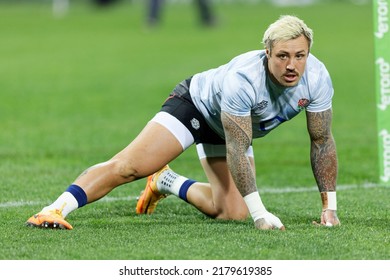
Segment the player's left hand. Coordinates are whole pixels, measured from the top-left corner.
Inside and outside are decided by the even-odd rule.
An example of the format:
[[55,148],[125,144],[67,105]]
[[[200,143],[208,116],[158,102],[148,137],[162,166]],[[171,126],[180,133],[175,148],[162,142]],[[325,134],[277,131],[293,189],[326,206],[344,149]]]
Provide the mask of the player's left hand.
[[267,211],[265,211],[265,212],[260,218],[255,221],[255,227],[262,230],[274,229],[278,229],[283,231],[285,230],[285,226],[284,226],[279,218],[273,214]]
[[328,226],[326,227],[340,226],[341,224],[337,216],[336,210],[335,210],[326,209],[322,211],[321,216],[321,222],[319,223],[315,221],[313,221],[313,224],[319,226]]

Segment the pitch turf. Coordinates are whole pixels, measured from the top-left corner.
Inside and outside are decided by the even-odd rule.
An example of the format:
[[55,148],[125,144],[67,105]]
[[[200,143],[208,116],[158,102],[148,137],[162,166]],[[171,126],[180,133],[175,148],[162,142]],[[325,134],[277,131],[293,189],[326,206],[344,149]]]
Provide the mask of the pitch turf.
[[[218,19],[217,27],[209,29],[197,26],[197,15],[192,6],[175,4],[166,7],[162,26],[151,30],[145,26],[145,10],[140,1],[125,1],[106,9],[98,9],[85,2],[71,5],[69,13],[60,19],[53,16],[49,0],[33,5],[20,0],[11,5],[9,1],[0,5],[0,193],[0,258],[4,260],[150,260],[154,259],[185,260],[253,260],[257,259],[282,260],[385,260],[389,258],[389,188],[377,184],[378,172],[377,163],[372,25],[370,4],[354,5],[347,1],[331,1],[306,7],[276,8],[264,3],[250,4],[244,1],[227,4],[221,1],[215,6]],[[159,108],[161,103],[176,83],[196,72],[224,63],[237,54],[259,48],[263,31],[270,22],[286,13],[299,15],[314,29],[315,37],[312,52],[325,62],[332,76],[335,89],[333,127],[339,153],[338,206],[342,228],[317,228],[310,223],[320,217],[321,205],[309,164],[308,138],[303,114],[263,139],[254,142],[258,184],[266,206],[283,220],[287,232],[255,230],[250,219],[244,222],[215,221],[205,217],[188,205],[174,198],[165,199],[152,216],[136,216],[135,211],[136,197],[145,184],[144,180],[118,188],[101,201],[87,206],[69,215],[68,220],[74,227],[73,231],[40,230],[26,227],[23,223],[33,214],[52,201],[88,166],[106,160],[127,145]],[[194,149],[190,149],[171,164],[174,170],[198,180],[205,180]]]

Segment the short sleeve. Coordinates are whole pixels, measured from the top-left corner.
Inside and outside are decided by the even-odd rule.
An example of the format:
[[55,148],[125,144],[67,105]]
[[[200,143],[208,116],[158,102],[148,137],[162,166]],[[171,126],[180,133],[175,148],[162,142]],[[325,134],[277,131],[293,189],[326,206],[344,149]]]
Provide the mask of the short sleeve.
[[251,111],[255,98],[255,93],[253,88],[250,82],[246,77],[235,72],[228,72],[223,82],[221,97],[221,110],[230,114],[238,116],[246,116],[250,115]]
[[323,64],[319,73],[319,77],[316,84],[312,85],[314,89],[311,89],[312,100],[306,110],[310,112],[319,112],[327,110],[332,107],[332,100],[334,93],[332,82],[329,74],[327,70]]

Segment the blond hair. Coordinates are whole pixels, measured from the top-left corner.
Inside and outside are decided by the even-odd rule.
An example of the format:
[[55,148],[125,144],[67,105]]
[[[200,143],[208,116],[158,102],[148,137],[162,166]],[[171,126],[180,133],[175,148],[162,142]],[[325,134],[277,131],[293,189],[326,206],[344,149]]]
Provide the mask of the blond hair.
[[278,20],[271,24],[265,32],[263,38],[262,42],[265,48],[271,51],[272,47],[276,43],[280,41],[285,41],[298,38],[303,35],[307,38],[309,46],[309,51],[312,46],[313,42],[313,32],[304,22],[304,21],[295,16],[287,15],[282,15]]

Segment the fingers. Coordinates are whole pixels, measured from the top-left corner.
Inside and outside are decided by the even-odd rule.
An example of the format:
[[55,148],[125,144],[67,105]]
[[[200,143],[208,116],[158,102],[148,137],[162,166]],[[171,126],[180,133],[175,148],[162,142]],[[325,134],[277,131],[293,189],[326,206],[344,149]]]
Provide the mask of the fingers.
[[261,218],[255,221],[255,224],[256,228],[263,230],[275,229],[279,229],[280,230],[285,231],[285,227],[282,223],[279,218],[270,213],[269,213],[263,218]]
[[324,224],[320,222],[320,223],[316,221],[312,221],[312,224],[319,227],[321,226],[325,226],[325,224]]
[[284,225],[282,223],[279,218],[278,219],[275,215],[274,218],[276,219],[273,219],[272,223],[274,226],[275,227],[282,230],[283,227],[285,229]]
[[332,227],[333,225],[334,224],[330,222],[326,222],[325,225],[327,227]]
[[277,228],[281,230],[285,230],[285,228],[280,219],[274,215],[270,213],[269,212],[269,217],[268,215],[267,219],[271,224],[272,226],[273,224],[274,228]]
[[321,214],[321,222],[319,223],[315,221],[312,222],[313,225],[320,226],[331,227],[340,225],[340,222],[338,218],[335,210],[331,210],[327,209],[325,210],[323,210]]
[[256,219],[255,224],[256,228],[259,229],[264,230],[273,229],[273,226],[266,221],[265,218],[261,218],[257,220]]
[[331,210],[327,209],[322,211],[321,220],[321,224],[325,225],[326,227],[330,227],[340,225],[340,223],[336,213],[336,210]]
[[334,224],[330,222],[323,223],[319,223],[316,221],[312,221],[312,224],[316,226],[321,226],[330,227],[337,226],[340,224],[338,223],[334,223]]

